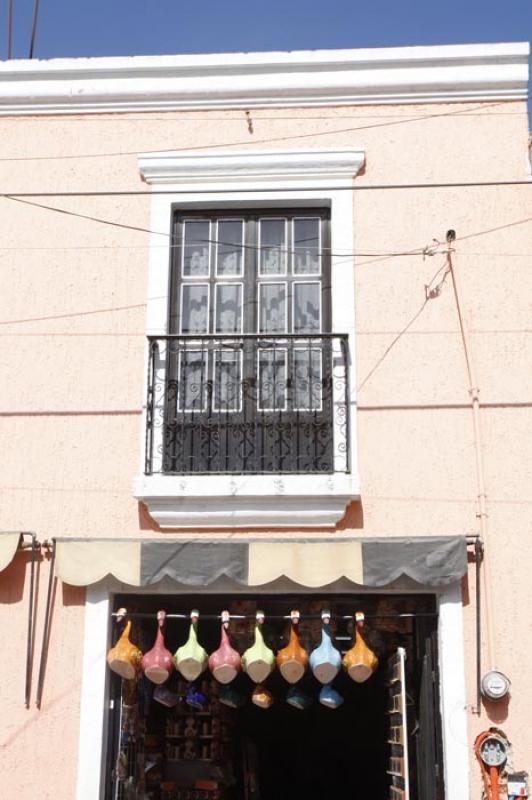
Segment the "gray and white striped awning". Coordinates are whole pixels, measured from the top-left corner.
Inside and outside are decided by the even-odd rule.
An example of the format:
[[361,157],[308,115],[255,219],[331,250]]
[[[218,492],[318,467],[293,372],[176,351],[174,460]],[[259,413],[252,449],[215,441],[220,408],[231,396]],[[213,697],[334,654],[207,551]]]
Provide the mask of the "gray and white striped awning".
[[424,536],[406,538],[301,538],[237,539],[227,540],[198,537],[186,539],[168,538],[161,540],[138,539],[66,538],[56,539],[56,575],[66,583],[79,586],[90,585],[110,576],[127,585],[141,587],[154,585],[165,579],[198,590],[214,585],[221,579],[229,579],[233,584],[250,588],[273,584],[282,578],[304,588],[324,587],[343,579],[357,585],[367,587],[384,587],[404,578],[423,586],[442,586],[458,580],[467,572],[466,536],[435,537]]

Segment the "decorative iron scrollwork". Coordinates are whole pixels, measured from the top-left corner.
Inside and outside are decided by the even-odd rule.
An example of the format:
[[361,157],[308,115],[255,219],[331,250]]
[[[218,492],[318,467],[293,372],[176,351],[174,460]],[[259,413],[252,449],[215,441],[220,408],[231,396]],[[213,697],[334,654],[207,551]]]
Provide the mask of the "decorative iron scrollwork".
[[333,334],[265,336],[246,334],[241,336],[181,335],[150,337],[146,421],[146,473],[183,474],[236,473],[330,473],[349,470],[349,388],[347,337]]

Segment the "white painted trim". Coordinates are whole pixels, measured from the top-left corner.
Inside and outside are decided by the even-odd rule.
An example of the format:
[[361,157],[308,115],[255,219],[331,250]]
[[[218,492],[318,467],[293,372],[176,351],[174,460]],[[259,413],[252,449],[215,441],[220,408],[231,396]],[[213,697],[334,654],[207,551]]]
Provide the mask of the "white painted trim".
[[0,115],[116,112],[206,108],[243,108],[267,106],[388,103],[420,103],[504,99],[526,99],[528,75],[528,42],[414,47],[219,54],[37,60],[11,60],[0,64]]
[[469,757],[471,750],[468,740],[466,692],[465,683],[465,661],[461,583],[455,583],[446,588],[438,597],[439,624],[438,629],[439,670],[440,674],[440,697],[443,739],[445,795],[450,800],[466,800],[469,796]]
[[[134,496],[146,504],[149,512],[163,528],[206,528],[263,526],[302,527],[332,527],[343,517],[348,502],[360,495],[357,455],[356,421],[355,322],[355,283],[353,261],[350,255],[354,248],[354,210],[352,193],[346,191],[364,162],[363,150],[329,149],[302,150],[306,170],[296,179],[286,174],[275,182],[281,191],[278,198],[269,191],[271,176],[281,174],[288,163],[299,163],[291,150],[222,153],[201,158],[188,152],[160,154],[157,158],[159,175],[163,183],[169,174],[190,174],[191,159],[195,164],[194,180],[169,184],[169,194],[152,195],[150,227],[152,231],[170,231],[172,204],[178,204],[187,209],[198,205],[197,187],[206,193],[201,195],[202,207],[222,208],[269,206],[331,206],[331,280],[332,332],[348,334],[351,395],[349,449],[351,460],[351,474],[345,474],[345,453],[335,453],[336,474],[324,476],[183,476],[143,475],[144,436],[141,441],[141,468],[134,486]],[[150,247],[147,322],[147,335],[165,335],[167,331],[169,274],[170,261],[166,247]],[[216,188],[220,173],[224,173],[227,189],[222,204],[218,193],[209,194],[210,188]],[[159,439],[154,444],[154,473],[160,470]],[[337,189],[331,189],[331,175],[322,173],[324,163],[336,176],[334,183]],[[160,245],[160,233],[152,233],[150,243]],[[138,160],[142,169],[147,169],[143,155]],[[246,167],[251,164],[255,172],[249,176]],[[164,369],[164,354],[161,350],[160,363]],[[160,426],[155,434],[161,436]]]
[[162,184],[182,182],[191,183],[198,181],[202,183],[234,182],[239,181],[256,182],[257,179],[275,181],[289,176],[295,178],[306,178],[310,173],[314,176],[326,176],[330,181],[339,178],[353,177],[358,173],[364,162],[364,152],[346,148],[313,149],[293,150],[218,151],[214,153],[177,152],[141,153],[138,158],[139,167],[143,180],[151,184]]
[[[156,594],[161,591],[168,595],[168,587],[130,588],[109,579],[87,589],[80,725],[80,735],[76,800],[102,800],[105,775],[104,753],[107,746],[106,715],[105,709],[108,696],[108,672],[106,661],[108,642],[109,616],[112,593],[119,591],[134,594]],[[414,594],[437,594],[439,617],[438,631],[439,641],[440,693],[442,720],[446,800],[467,800],[469,796],[469,748],[467,736],[467,712],[465,688],[465,669],[463,631],[463,611],[460,583],[455,583],[439,592],[429,591],[427,587]],[[382,595],[402,592],[369,588],[365,590]]]
[[161,528],[189,528],[200,529],[270,527],[331,528],[342,518],[349,502],[360,495],[360,491],[352,475],[337,473],[330,475],[249,475],[173,476],[163,475],[139,476],[134,482],[134,496],[146,504],[150,514]]
[[105,753],[107,745],[106,715],[108,690],[108,674],[106,666],[106,659],[110,613],[110,593],[106,584],[97,584],[87,587],[86,592],[83,667],[81,691],[80,728],[76,800],[94,800],[103,796],[103,782],[105,778]]

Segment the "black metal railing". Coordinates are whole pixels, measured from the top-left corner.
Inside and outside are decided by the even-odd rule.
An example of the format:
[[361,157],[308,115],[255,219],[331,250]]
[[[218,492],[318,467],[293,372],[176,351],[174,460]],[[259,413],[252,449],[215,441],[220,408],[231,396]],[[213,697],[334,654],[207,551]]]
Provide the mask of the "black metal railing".
[[348,340],[345,334],[283,335],[244,334],[240,335],[169,335],[149,338],[149,362],[147,395],[145,472],[166,474],[317,473],[349,472],[349,387]]

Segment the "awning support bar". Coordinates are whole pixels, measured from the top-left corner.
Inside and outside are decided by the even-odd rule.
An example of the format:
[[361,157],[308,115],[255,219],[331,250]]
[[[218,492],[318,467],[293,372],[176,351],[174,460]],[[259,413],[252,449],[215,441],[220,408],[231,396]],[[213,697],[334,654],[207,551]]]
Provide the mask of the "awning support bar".
[[26,678],[25,681],[25,707],[30,708],[32,671],[34,647],[34,605],[35,583],[35,569],[37,554],[41,544],[37,541],[35,533],[28,533],[21,536],[31,536],[30,584],[29,591],[28,625],[27,632]]
[[54,537],[51,541],[51,554],[49,572],[49,576],[45,617],[39,671],[36,705],[39,710],[41,705],[44,681],[44,677],[48,652],[49,639],[50,633],[52,594],[55,575],[54,574],[56,547],[56,541]]

